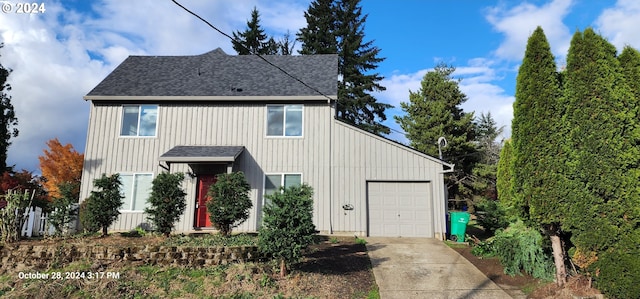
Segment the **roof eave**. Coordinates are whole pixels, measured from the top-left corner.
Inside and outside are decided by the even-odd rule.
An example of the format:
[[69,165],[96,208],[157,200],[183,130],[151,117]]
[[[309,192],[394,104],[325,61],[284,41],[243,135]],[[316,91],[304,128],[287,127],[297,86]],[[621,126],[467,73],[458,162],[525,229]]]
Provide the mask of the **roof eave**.
[[82,98],[86,101],[88,100],[95,101],[134,101],[138,102],[143,101],[155,102],[170,101],[226,101],[224,102],[233,101],[269,101],[273,102],[302,101],[310,101],[327,100],[327,96],[334,102],[338,95],[330,95],[326,96],[320,95],[290,96],[113,96],[91,95],[87,95]]

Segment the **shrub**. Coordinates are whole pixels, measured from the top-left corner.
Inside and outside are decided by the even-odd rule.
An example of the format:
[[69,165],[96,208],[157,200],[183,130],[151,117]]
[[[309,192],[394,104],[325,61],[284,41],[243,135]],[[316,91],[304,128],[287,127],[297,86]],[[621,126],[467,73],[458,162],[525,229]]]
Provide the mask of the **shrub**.
[[595,274],[595,286],[606,295],[610,298],[636,298],[640,293],[640,257],[640,250],[637,245],[626,249],[611,249],[598,254],[598,260],[593,266]]
[[73,204],[77,202],[76,193],[79,183],[77,182],[63,182],[57,186],[59,191],[60,197],[54,199],[52,205],[54,209],[48,216],[48,221],[55,229],[55,233],[56,235],[68,233],[69,223],[76,219],[78,212],[78,206]]
[[117,218],[120,214],[119,209],[123,203],[123,196],[120,192],[121,181],[118,174],[114,174],[110,176],[103,174],[102,177],[94,180],[94,185],[99,191],[91,191],[90,197],[86,199],[85,222],[92,223],[91,228],[95,225],[102,228],[102,236],[106,236],[108,228]]
[[180,216],[184,213],[186,206],[185,198],[186,194],[181,187],[181,184],[184,179],[184,173],[178,173],[172,174],[167,172],[162,172],[152,181],[152,190],[150,196],[147,201],[151,206],[145,209],[145,213],[149,214],[148,218],[155,226],[157,230],[167,236],[169,236],[173,227],[175,222],[179,220]]
[[233,228],[238,226],[248,219],[252,203],[249,197],[250,186],[245,177],[244,172],[236,172],[234,173],[226,173],[217,175],[215,183],[211,185],[208,194],[211,198],[206,204],[210,217],[211,222],[220,232],[224,236],[229,236]]
[[477,222],[488,232],[493,234],[497,230],[506,228],[509,224],[506,218],[505,212],[499,202],[493,200],[483,199],[478,203],[476,208]]
[[287,270],[287,264],[297,263],[302,256],[302,251],[309,245],[313,243],[314,236],[317,232],[312,221],[313,213],[313,199],[312,201],[313,189],[304,183],[302,186],[293,186],[286,189],[280,188],[281,192],[276,192],[268,196],[270,203],[264,207],[264,221],[258,235],[258,245],[261,251],[274,257],[280,260],[281,276],[285,277]]
[[100,227],[97,222],[92,221],[88,214],[87,207],[88,200],[84,200],[86,201],[81,202],[79,206],[78,213],[79,220],[82,228],[85,233],[93,234],[93,233],[97,232],[100,228]]
[[522,270],[536,278],[548,280],[552,280],[555,272],[553,264],[551,260],[551,256],[543,250],[543,237],[540,232],[524,225],[522,221],[511,224],[506,230],[498,230],[495,235],[491,246],[504,268],[505,273],[511,275],[520,274]]

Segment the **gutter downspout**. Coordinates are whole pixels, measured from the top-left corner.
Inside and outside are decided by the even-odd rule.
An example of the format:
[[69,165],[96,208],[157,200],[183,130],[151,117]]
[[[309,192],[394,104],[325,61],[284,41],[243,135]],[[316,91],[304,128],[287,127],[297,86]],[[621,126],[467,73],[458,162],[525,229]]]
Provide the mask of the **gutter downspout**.
[[[330,97],[327,101],[328,107],[328,120],[330,121],[329,136],[329,159],[328,164],[329,170],[328,174],[329,184],[329,234],[333,234],[333,203],[332,205],[333,197],[333,183],[332,181],[333,177],[332,173],[333,169],[332,165],[333,157],[332,145],[333,143],[332,137],[333,135],[334,119],[331,115],[331,101]],[[337,106],[337,100],[336,103]]]
[[447,228],[446,230],[447,225],[446,221],[448,205],[448,189],[445,183],[444,182],[444,174],[454,172],[454,170],[455,164],[451,164],[445,163],[443,162],[445,167],[446,166],[450,167],[450,169],[444,170],[438,173],[443,177],[443,181],[444,201],[444,207],[443,205],[445,218],[444,229],[444,233],[442,237],[443,240],[446,240]]

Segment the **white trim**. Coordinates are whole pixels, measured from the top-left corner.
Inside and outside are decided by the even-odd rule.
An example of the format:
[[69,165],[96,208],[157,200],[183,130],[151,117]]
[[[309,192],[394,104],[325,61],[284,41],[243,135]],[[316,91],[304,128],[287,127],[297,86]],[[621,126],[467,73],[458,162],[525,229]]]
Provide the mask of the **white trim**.
[[[274,138],[278,139],[282,138],[291,139],[304,139],[305,108],[305,104],[266,104],[265,107],[265,125],[264,138]],[[292,105],[302,106],[301,127],[301,136],[289,136],[285,135],[287,119],[286,118],[286,107],[289,106],[294,106]],[[269,107],[283,107],[283,128],[282,135],[268,135],[269,121],[268,123]]]
[[[327,97],[318,95],[319,96],[241,96],[111,96],[87,95],[83,97],[84,100],[103,101],[180,101],[187,101],[185,100],[194,101],[274,101],[281,102],[302,101],[327,100]],[[333,100],[337,99],[337,95],[330,95],[327,96]]]
[[262,206],[263,208],[265,204],[266,188],[266,177],[269,175],[279,175],[281,176],[280,181],[280,187],[284,186],[284,176],[287,175],[300,175],[300,180],[301,184],[304,183],[304,177],[302,172],[279,172],[267,173],[265,172],[263,176],[262,193]]
[[[121,107],[120,120],[120,124],[118,136],[120,138],[157,138],[159,134],[158,133],[160,114],[160,105],[156,104],[122,104]],[[154,135],[146,136],[140,136],[140,124],[141,120],[142,106],[156,106],[156,118],[154,131]],[[124,120],[124,107],[138,107],[137,130],[135,136],[131,135],[122,135],[123,124]]]
[[[124,175],[129,175],[133,176],[132,184],[132,188],[130,191],[130,196],[133,200],[133,196],[136,189],[135,182],[135,177],[138,175],[151,175],[151,181],[153,181],[154,177],[154,173],[150,172],[118,172],[118,173],[122,179],[123,174]],[[136,213],[144,213],[144,210],[132,210],[131,207],[132,203],[133,205],[133,201],[129,201],[131,202],[125,202],[124,201],[123,206],[127,206],[128,204],[128,209],[119,209],[119,212]],[[149,196],[151,192],[151,190],[150,189],[149,192]],[[126,197],[122,200],[126,200]],[[147,198],[143,203],[146,202]]]

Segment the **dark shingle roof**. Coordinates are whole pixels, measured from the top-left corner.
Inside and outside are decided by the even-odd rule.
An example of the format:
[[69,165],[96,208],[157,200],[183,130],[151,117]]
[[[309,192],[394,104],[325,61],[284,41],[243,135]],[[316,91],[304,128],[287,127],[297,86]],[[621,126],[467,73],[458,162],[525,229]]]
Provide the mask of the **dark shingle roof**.
[[[97,96],[315,96],[320,95],[254,55],[227,55],[220,48],[204,54],[192,56],[130,56],[92,90],[88,93],[86,97]],[[326,95],[337,95],[338,56],[334,54],[325,55],[303,55],[299,56],[283,55],[267,55],[263,57]]]
[[159,161],[175,162],[233,162],[241,154],[244,149],[244,146],[176,146],[160,156]]

